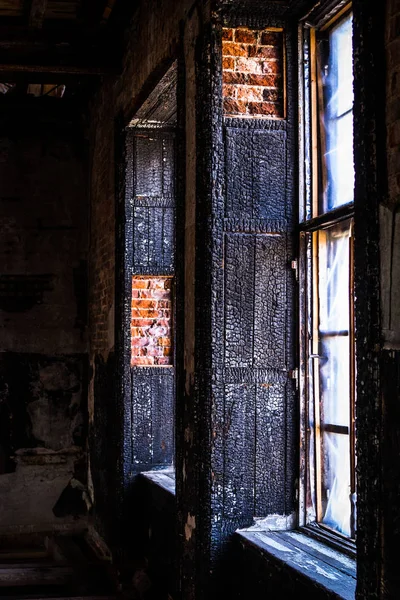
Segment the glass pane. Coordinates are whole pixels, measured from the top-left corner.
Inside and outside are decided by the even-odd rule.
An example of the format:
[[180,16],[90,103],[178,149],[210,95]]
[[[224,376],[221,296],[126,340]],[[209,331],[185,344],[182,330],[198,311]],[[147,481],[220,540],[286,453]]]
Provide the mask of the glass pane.
[[351,496],[350,473],[350,437],[346,435],[324,432],[322,438],[322,460],[323,464],[322,481],[322,503],[323,515],[322,522],[332,528],[347,536],[351,536]]
[[321,405],[321,424],[323,429],[324,424],[338,425],[350,427],[350,376],[349,353],[350,349],[348,336],[336,336],[327,338],[321,341],[321,355],[325,358],[320,361],[320,384],[322,400]]
[[318,268],[318,315],[313,315],[318,324],[318,358],[314,365],[317,385],[315,402],[319,408],[317,438],[319,446],[318,452],[321,460],[320,487],[317,491],[320,495],[320,521],[345,535],[351,536],[351,482],[350,459],[350,405],[351,401],[350,350],[350,243],[351,221],[344,221],[318,232],[316,239],[318,245],[317,262],[314,266]]
[[327,38],[320,40],[318,57],[319,71],[318,85],[320,89],[319,94],[321,101],[320,116],[321,198],[320,212],[324,212],[354,201],[353,129],[353,115],[352,111],[354,98],[353,90],[352,55],[352,16],[350,15],[330,31]]
[[319,328],[322,333],[348,331],[349,327],[349,246],[350,222],[347,221],[319,232],[319,246],[318,250],[319,262],[318,268],[319,274]]

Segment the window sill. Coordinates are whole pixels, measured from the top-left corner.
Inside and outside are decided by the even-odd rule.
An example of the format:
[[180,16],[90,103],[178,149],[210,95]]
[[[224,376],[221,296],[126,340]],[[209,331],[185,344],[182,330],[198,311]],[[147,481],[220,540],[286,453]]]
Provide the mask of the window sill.
[[333,597],[345,600],[354,600],[356,585],[356,561],[340,552],[297,531],[281,531],[277,532],[265,531],[250,528],[245,530],[239,530],[235,533],[240,537],[243,546],[253,546],[263,554],[266,558],[271,559],[294,571],[300,577],[309,581],[310,585],[318,586]]
[[157,470],[151,471],[141,472],[141,476],[152,482],[154,484],[160,487],[171,495],[175,496],[175,470],[172,468],[166,468],[168,469]]

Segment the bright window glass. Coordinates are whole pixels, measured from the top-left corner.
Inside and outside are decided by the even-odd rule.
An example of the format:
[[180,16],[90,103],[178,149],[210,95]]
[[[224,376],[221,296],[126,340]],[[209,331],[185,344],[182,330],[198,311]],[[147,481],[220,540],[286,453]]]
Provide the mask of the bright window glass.
[[352,16],[351,14],[318,40],[318,74],[320,123],[319,132],[321,171],[320,213],[322,213],[352,202],[354,198],[353,128],[353,101],[352,26]]
[[351,383],[350,320],[351,309],[350,288],[350,259],[351,227],[350,222],[337,224],[317,233],[318,253],[317,265],[318,271],[318,291],[319,305],[314,315],[318,320],[318,329],[319,351],[315,367],[318,371],[315,380],[318,389],[316,394],[319,398],[320,442],[321,463],[320,516],[321,522],[347,536],[351,536],[351,504],[352,496],[350,462]]

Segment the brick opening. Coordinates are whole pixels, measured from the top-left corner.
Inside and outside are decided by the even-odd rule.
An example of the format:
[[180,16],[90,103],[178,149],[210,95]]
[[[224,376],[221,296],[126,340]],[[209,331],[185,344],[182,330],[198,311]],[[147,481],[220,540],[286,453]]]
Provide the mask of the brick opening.
[[239,28],[223,28],[223,84],[224,112],[225,116],[284,118],[284,39],[282,30],[257,30],[241,27]]
[[131,345],[131,366],[172,366],[173,362],[172,345],[172,277],[148,276],[134,276],[132,280]]

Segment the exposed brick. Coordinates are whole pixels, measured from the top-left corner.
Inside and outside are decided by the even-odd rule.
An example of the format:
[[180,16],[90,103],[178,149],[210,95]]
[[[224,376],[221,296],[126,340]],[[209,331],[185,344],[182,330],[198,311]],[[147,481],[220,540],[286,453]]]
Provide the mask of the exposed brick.
[[235,62],[234,58],[230,57],[224,57],[223,60],[223,69],[226,70],[233,70],[235,66]]
[[[155,361],[153,357],[137,357],[139,358],[135,358],[135,360],[132,366],[151,366],[155,364]],[[158,364],[164,364],[166,363],[161,363],[157,360]],[[164,359],[159,359],[162,360],[166,360]]]
[[283,32],[267,30],[258,31],[244,27],[233,29],[233,41],[223,42],[223,90],[225,114],[232,116],[238,115],[283,117],[283,70],[284,66],[283,59]]
[[263,94],[264,88],[260,87],[248,86],[236,86],[237,90],[237,96],[238,100],[252,101],[261,102],[264,100]]
[[135,279],[134,280],[132,289],[136,290],[139,289],[145,289],[149,287],[149,281],[146,279],[137,279],[139,278]]
[[238,86],[232,85],[223,85],[223,96],[226,98],[230,98],[235,99],[237,98],[238,90]]
[[275,116],[279,116],[279,107],[276,103],[260,102],[249,102],[248,106],[248,110],[251,115],[262,115]]
[[151,319],[143,319],[135,317],[136,318],[132,318],[131,325],[133,327],[141,327],[150,326],[154,324],[154,321]]
[[235,31],[234,36],[235,42],[239,42],[252,44],[257,42],[258,35],[258,31],[250,30],[246,28],[237,28]]
[[250,85],[270,87],[276,88],[281,83],[281,79],[280,75],[273,75],[245,73],[225,72],[223,75],[223,79],[224,83],[230,84],[243,85]]
[[141,298],[137,298],[132,300],[132,306],[138,308],[142,309],[151,308],[156,308],[159,306],[159,302],[157,300],[153,300]]
[[233,38],[234,30],[229,28],[223,28],[222,31],[222,40],[227,41],[233,41]]
[[267,60],[262,62],[262,72],[266,74],[274,74],[278,75],[281,73],[282,67],[280,63],[278,61],[274,60]]
[[230,99],[225,99],[224,102],[224,112],[227,114],[246,114],[246,109],[247,107],[246,102],[240,102]]
[[256,59],[242,58],[238,58],[236,61],[236,71],[241,72],[245,72],[259,74],[263,73],[263,62]]
[[227,42],[223,42],[223,46],[222,50],[223,56],[248,56],[248,49],[246,45],[240,44]]
[[277,102],[281,100],[281,94],[280,90],[276,89],[266,88],[262,88],[262,99],[263,101],[272,102]]
[[261,45],[278,46],[282,44],[283,34],[282,32],[273,32],[266,30],[268,31],[263,31],[261,34]]
[[251,57],[270,59],[282,59],[282,48],[278,46],[249,46],[248,51],[248,56]]
[[172,344],[171,327],[171,290],[172,282],[170,278],[136,276],[132,281],[132,290],[139,290],[139,297],[132,296],[131,341],[131,362],[132,366],[168,365],[172,363],[172,352],[168,354],[164,353],[165,348],[171,348]]

